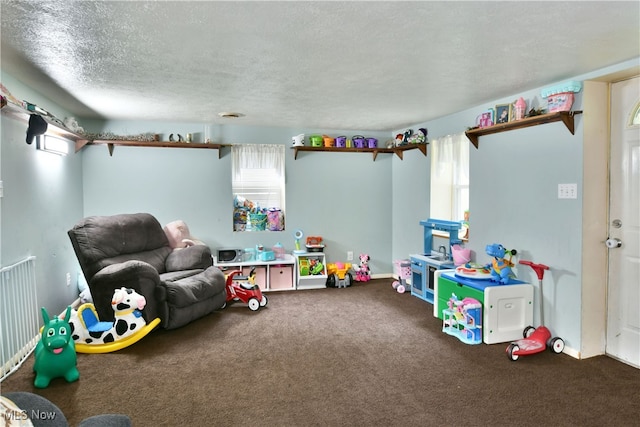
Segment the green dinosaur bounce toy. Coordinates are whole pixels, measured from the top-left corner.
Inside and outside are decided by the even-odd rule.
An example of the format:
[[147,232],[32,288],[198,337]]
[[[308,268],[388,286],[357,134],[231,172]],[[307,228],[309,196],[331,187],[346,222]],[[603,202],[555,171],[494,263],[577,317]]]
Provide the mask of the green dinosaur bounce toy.
[[56,315],[51,321],[45,307],[41,309],[44,322],[40,340],[37,345],[35,351],[35,356],[34,371],[36,375],[34,382],[35,388],[46,388],[52,379],[60,377],[64,377],[67,382],[73,382],[79,379],[79,372],[77,368],[77,357],[75,349],[75,344],[71,335],[71,329],[67,319],[70,318],[71,307],[69,306],[63,319],[59,319]]

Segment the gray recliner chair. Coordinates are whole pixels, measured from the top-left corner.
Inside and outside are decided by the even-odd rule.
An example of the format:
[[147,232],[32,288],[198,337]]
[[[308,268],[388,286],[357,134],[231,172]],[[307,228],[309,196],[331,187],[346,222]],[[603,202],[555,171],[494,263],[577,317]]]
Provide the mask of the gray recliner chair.
[[114,290],[123,287],[131,288],[145,297],[147,302],[142,315],[148,323],[157,318],[161,319],[160,325],[167,329],[178,328],[223,307],[226,301],[225,278],[223,273],[213,265],[210,247],[203,245],[197,245],[173,251],[162,227],[155,217],[147,213],[106,216],[91,216],[79,221],[68,233],[74,250],[91,292],[95,308],[100,320],[114,321],[114,314],[111,304]]

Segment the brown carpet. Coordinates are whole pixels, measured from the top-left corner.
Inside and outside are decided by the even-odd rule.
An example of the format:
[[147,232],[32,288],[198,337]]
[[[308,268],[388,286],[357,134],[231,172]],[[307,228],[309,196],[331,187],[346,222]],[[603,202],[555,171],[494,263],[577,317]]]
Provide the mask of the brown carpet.
[[135,426],[417,426],[467,425],[480,426],[509,425],[536,426],[640,426],[640,371],[605,356],[582,360],[546,352],[510,361],[505,354],[506,344],[467,345],[441,331],[441,321],[431,316],[432,306],[408,294],[397,294],[390,285],[391,280],[381,279],[347,288],[268,293],[269,306],[254,313],[242,304],[234,304],[178,330],[155,332],[129,348],[108,354],[78,354],[79,381],[71,384],[56,378],[47,389],[38,390],[33,387],[33,356],[2,384],[2,391],[32,391],[48,398],[61,408],[73,426],[88,416],[109,412],[129,414]]

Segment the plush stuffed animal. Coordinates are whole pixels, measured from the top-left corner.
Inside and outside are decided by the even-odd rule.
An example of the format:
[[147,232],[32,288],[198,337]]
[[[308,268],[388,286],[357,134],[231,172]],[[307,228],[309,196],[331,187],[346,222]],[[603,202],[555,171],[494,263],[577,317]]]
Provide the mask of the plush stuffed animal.
[[176,249],[180,249],[196,245],[205,245],[205,243],[191,236],[188,226],[184,221],[180,220],[171,222],[164,226],[164,231],[169,241],[171,248]]
[[[73,382],[79,379],[79,372],[77,368],[77,356],[74,342],[71,338],[71,328],[67,320],[61,319],[56,316],[51,320],[44,306],[41,310],[44,322],[40,340],[36,346],[35,351],[35,361],[33,369],[36,374],[34,385],[37,388],[46,388],[52,379],[60,377],[64,377],[67,382]],[[68,306],[65,315],[65,319],[69,319],[72,307]]]
[[370,274],[370,270],[368,264],[370,258],[368,254],[360,254],[359,258],[360,264],[356,272],[356,276],[355,280],[361,282],[366,282],[371,280]]

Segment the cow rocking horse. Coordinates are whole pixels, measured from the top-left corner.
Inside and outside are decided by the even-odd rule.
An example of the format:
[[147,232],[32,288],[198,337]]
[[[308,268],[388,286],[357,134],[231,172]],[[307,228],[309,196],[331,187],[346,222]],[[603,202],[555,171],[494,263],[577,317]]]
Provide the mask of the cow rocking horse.
[[114,322],[108,322],[100,321],[93,304],[88,303],[80,306],[77,311],[72,312],[69,321],[72,331],[72,337],[75,343],[76,352],[85,353],[103,353],[115,351],[136,343],[150,332],[160,323],[160,319],[156,318],[147,325],[141,311],[146,304],[145,298],[132,289],[123,287],[115,290],[111,304],[114,311],[115,318]]

